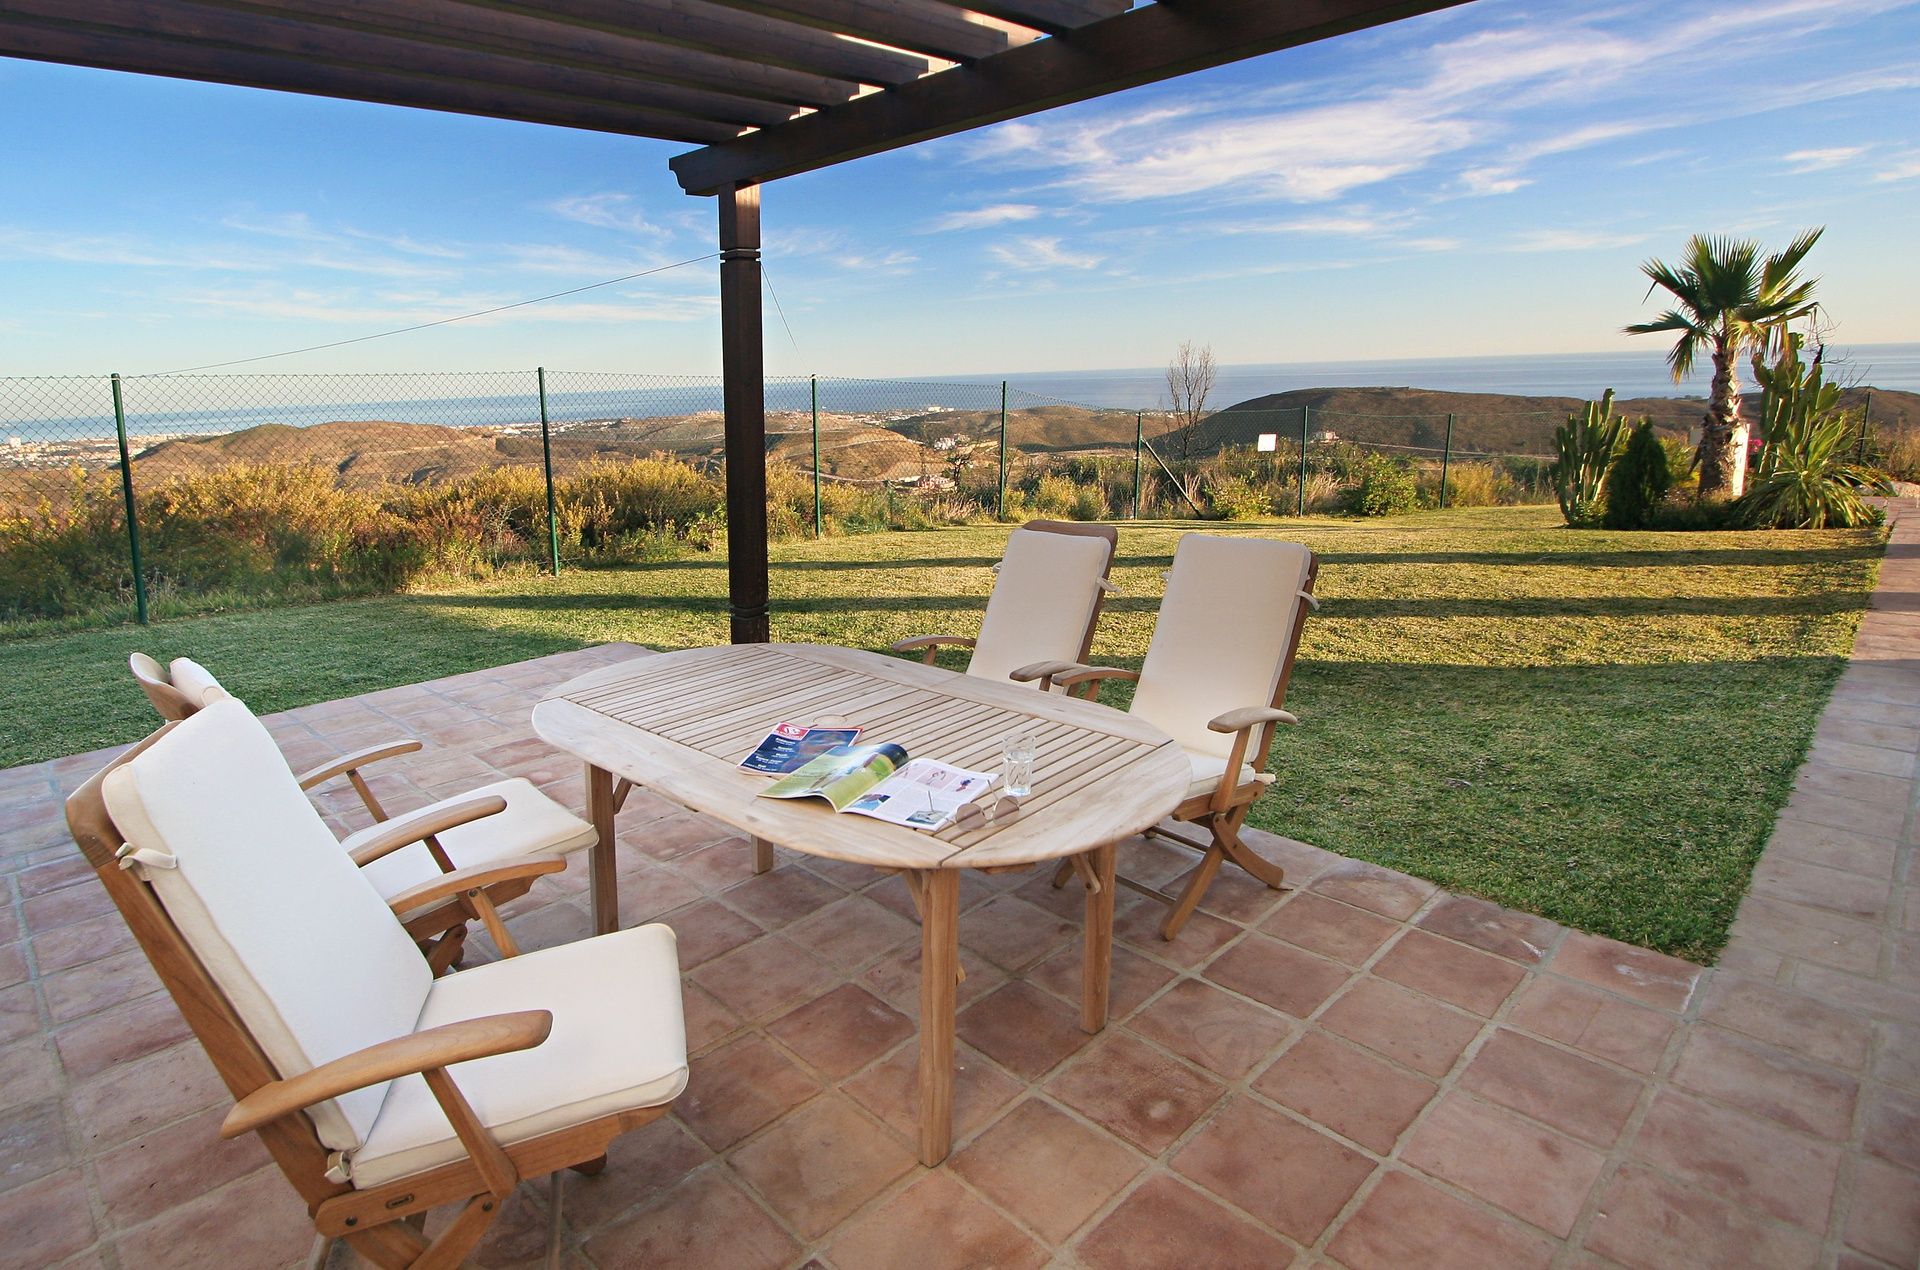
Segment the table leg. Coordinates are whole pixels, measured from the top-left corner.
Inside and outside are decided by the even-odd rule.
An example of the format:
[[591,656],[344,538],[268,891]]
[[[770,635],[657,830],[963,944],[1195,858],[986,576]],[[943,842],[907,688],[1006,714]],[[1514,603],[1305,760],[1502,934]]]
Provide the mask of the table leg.
[[752,837],[752,870],[755,875],[765,874],[773,869],[775,865],[774,843],[756,835]]
[[1115,907],[1117,844],[1108,844],[1089,852],[1093,871],[1099,882],[1099,889],[1088,888],[1085,899],[1082,1029],[1088,1033],[1097,1033],[1105,1027],[1109,1012],[1113,927]]
[[923,898],[918,1087],[919,1157],[923,1164],[934,1167],[944,1160],[951,1149],[954,1076],[956,973],[958,966],[958,870],[929,869],[920,873]]
[[596,831],[596,841],[590,849],[590,881],[593,929],[595,934],[611,933],[619,928],[616,857],[615,852],[615,819],[617,808],[612,773],[590,763],[586,769],[587,798],[590,820]]

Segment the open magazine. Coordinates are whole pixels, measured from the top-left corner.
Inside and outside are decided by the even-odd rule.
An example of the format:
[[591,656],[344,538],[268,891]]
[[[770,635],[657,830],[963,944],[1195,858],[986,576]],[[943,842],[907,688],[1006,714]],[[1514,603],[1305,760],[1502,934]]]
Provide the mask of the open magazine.
[[937,830],[952,822],[959,808],[988,791],[997,778],[994,774],[970,771],[927,759],[911,759],[900,745],[889,743],[860,746],[841,745],[809,761],[759,793],[759,797],[786,798],[818,797],[826,801],[838,812],[850,812],[917,829]]

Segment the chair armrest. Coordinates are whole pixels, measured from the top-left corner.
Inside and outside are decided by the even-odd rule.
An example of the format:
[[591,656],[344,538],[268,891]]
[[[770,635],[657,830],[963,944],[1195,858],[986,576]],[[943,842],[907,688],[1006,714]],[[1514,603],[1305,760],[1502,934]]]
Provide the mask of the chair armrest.
[[342,755],[299,776],[300,789],[308,790],[335,778],[353,773],[376,762],[421,750],[424,743],[415,739],[407,739],[369,747]]
[[924,651],[923,664],[932,665],[939,648],[944,645],[973,649],[978,642],[973,637],[933,634],[912,637],[895,642],[890,646],[892,651],[899,653]]
[[1052,683],[1067,690],[1072,696],[1075,689],[1084,685],[1084,690],[1078,694],[1084,701],[1097,702],[1101,685],[1109,679],[1117,679],[1136,682],[1140,679],[1140,672],[1108,667],[1076,666],[1067,673],[1053,676]]
[[1209,721],[1208,726],[1213,731],[1224,733],[1241,732],[1263,724],[1272,723],[1298,724],[1299,720],[1291,713],[1281,709],[1266,707],[1251,707],[1226,712]]
[[397,893],[387,901],[395,915],[404,919],[408,912],[464,893],[488,888],[498,883],[560,872],[566,868],[566,861],[558,856],[537,854],[487,865],[458,869]]
[[356,865],[363,866],[407,845],[423,841],[445,831],[505,811],[507,804],[498,794],[467,798],[444,806],[436,806],[386,822],[378,833],[353,851],[351,857]]
[[533,1048],[547,1040],[553,1022],[550,1010],[531,1010],[475,1018],[384,1041],[323,1064],[297,1076],[272,1082],[243,1097],[228,1113],[219,1130],[221,1138],[232,1138],[324,1101],[373,1084],[481,1058]]
[[1091,669],[1076,662],[1064,661],[1041,661],[1019,667],[1010,672],[1009,677],[1017,682],[1031,682],[1037,680],[1051,681],[1052,677],[1074,671]]

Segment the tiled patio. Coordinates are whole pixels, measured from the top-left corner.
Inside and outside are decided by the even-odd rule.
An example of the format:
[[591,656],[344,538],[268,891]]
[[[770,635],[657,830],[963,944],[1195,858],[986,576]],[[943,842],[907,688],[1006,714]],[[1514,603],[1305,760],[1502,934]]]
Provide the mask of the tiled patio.
[[[1122,892],[1113,1024],[1097,1039],[1077,1030],[1079,896],[1051,890],[1044,872],[965,880],[956,1151],[942,1169],[917,1166],[910,1136],[918,943],[904,886],[861,869],[785,854],[774,873],[752,877],[745,843],[717,824],[637,793],[620,820],[623,917],[667,922],[679,932],[694,1075],[673,1116],[623,1140],[604,1175],[567,1178],[569,1266],[1267,1266],[1319,1262],[1368,1267],[1913,1265],[1920,1254],[1920,899],[1907,891],[1920,704],[1920,529],[1900,527],[1861,641],[1717,971],[1596,938],[1283,839],[1258,838],[1296,888],[1279,894],[1226,875],[1177,943],[1158,940],[1155,905]],[[298,1265],[313,1242],[302,1208],[255,1142],[216,1143],[227,1096],[65,835],[56,799],[104,761],[92,754],[0,774],[0,1264],[141,1267]],[[402,733],[429,743],[374,782],[390,808],[412,806],[505,774],[526,776],[578,807],[579,770],[530,734],[529,707],[559,680],[643,650],[616,645],[295,710],[270,721],[295,765]],[[511,924],[530,948],[586,935],[585,861],[515,904]],[[538,1263],[545,1198],[524,1187],[481,1255],[490,1267]],[[1191,858],[1145,841],[1128,846],[1133,872],[1169,878]],[[336,825],[361,824],[351,793],[321,799]]]

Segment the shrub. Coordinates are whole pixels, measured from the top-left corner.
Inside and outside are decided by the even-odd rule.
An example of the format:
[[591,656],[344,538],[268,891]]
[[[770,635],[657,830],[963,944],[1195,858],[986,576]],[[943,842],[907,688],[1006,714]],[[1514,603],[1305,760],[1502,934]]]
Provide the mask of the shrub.
[[1348,491],[1347,510],[1359,516],[1384,516],[1400,514],[1413,510],[1418,506],[1418,495],[1413,473],[1405,464],[1383,455],[1368,453],[1358,464],[1358,483]]
[[1801,337],[1790,336],[1774,367],[1765,367],[1756,354],[1753,370],[1762,386],[1762,451],[1745,493],[1735,504],[1740,522],[1757,527],[1806,528],[1849,527],[1873,522],[1879,514],[1864,502],[1864,494],[1892,492],[1883,475],[1853,460],[1857,432],[1849,415],[1840,408],[1840,387],[1825,382],[1819,358],[1809,368],[1800,361]]
[[1207,490],[1207,498],[1214,515],[1224,520],[1250,520],[1269,514],[1273,500],[1271,496],[1255,486],[1249,479],[1239,476],[1217,476],[1210,481]]
[[1451,507],[1478,507],[1495,506],[1504,501],[1501,483],[1491,465],[1474,463],[1451,464],[1446,474],[1446,506]]
[[1606,480],[1606,507],[1602,524],[1609,529],[1636,530],[1645,528],[1654,512],[1666,495],[1672,484],[1667,454],[1649,421],[1644,420],[1634,428],[1622,454],[1614,461]]
[[1050,472],[1042,474],[1034,483],[1029,495],[1031,506],[1042,515],[1063,518],[1070,515],[1078,487],[1065,476]]

